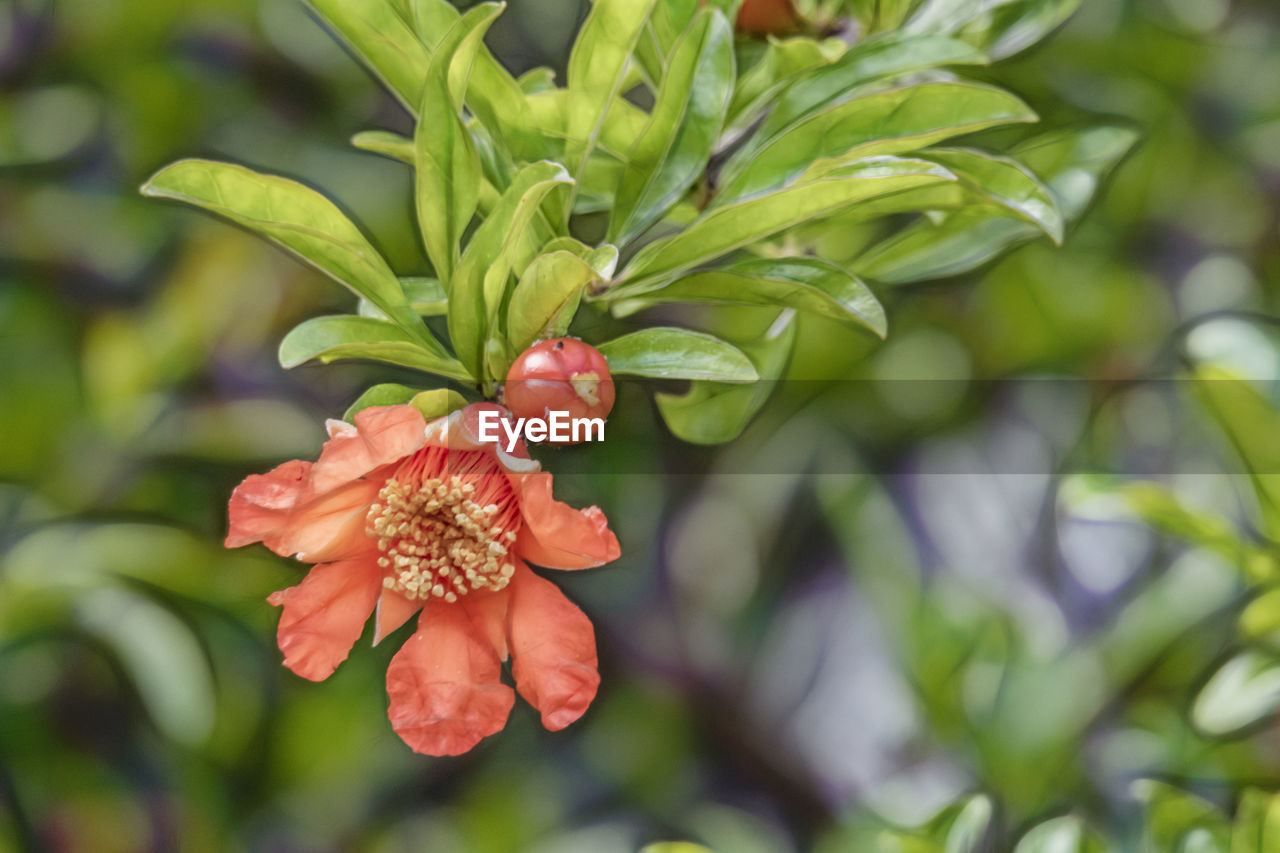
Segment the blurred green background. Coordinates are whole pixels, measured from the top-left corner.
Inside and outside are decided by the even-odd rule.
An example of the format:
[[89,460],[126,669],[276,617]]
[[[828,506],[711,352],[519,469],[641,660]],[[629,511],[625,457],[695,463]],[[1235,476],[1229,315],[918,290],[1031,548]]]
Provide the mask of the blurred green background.
[[[602,505],[623,542],[622,561],[556,580],[596,623],[604,686],[589,714],[553,735],[519,702],[505,731],[458,760],[412,755],[387,725],[383,677],[397,641],[358,650],[325,684],[308,684],[280,667],[267,593],[297,581],[300,567],[259,550],[223,551],[226,497],[243,476],[318,450],[324,418],[338,415],[369,382],[404,380],[385,369],[349,365],[281,371],[273,353],[282,333],[305,317],[351,307],[340,289],[243,232],[176,206],[141,199],[136,189],[157,167],[183,156],[218,156],[322,186],[367,229],[399,274],[423,273],[404,166],[350,148],[350,135],[373,126],[408,131],[409,120],[296,0],[4,0],[0,20],[0,849],[626,851],[660,839],[690,839],[720,851],[871,850],[886,827],[919,827],[954,801],[982,820],[974,849],[1009,850],[1032,825],[1068,814],[1089,823],[1116,849],[1192,849],[1166,814],[1235,809],[1243,788],[1280,789],[1278,618],[1264,594],[1277,555],[1269,506],[1280,360],[1280,73],[1280,9],[1270,0],[1092,0],[1048,43],[982,73],[1026,99],[1052,128],[1116,117],[1141,129],[1144,139],[1061,250],[1038,242],[966,278],[882,292],[892,320],[888,342],[874,346],[833,326],[808,327],[794,368],[847,358],[846,380],[782,396],[739,441],[716,450],[684,446],[665,435],[641,393],[623,393],[614,421],[625,443],[543,454],[564,500]],[[568,0],[515,0],[488,39],[512,70],[562,65],[582,4]],[[1188,376],[1211,365],[1249,379],[1246,403],[1209,399]],[[1162,484],[1128,503],[1081,471]],[[838,261],[858,246],[836,231],[822,250]]]

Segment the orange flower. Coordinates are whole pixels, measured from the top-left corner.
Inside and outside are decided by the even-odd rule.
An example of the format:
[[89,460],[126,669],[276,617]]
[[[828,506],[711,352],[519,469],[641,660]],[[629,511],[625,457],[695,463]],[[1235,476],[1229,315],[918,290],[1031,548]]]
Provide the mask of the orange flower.
[[413,750],[432,755],[458,755],[503,727],[515,699],[512,689],[500,681],[501,664],[510,654],[516,689],[539,711],[545,728],[558,731],[579,718],[594,698],[599,681],[593,628],[588,618],[551,583],[531,571],[525,561],[563,570],[596,567],[619,557],[619,544],[598,507],[577,510],[552,498],[552,479],[520,444],[512,455],[478,438],[478,412],[501,408],[479,402],[430,423],[409,405],[369,408],[355,415],[355,425],[329,420],[329,438],[316,462],[290,461],[263,475],[251,475],[232,493],[227,548],[260,541],[278,554],[317,564],[298,585],[275,593],[267,600],[283,608],[277,639],[288,669],[312,681],[324,680],[345,660],[370,615],[375,614],[374,644],[421,610],[416,631],[397,653],[388,667],[389,718],[395,730]]

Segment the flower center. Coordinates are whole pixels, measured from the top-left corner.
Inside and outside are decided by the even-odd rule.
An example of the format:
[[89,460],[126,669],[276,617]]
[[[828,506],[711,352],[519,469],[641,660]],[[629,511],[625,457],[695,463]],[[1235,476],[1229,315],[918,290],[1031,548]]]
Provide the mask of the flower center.
[[480,451],[452,451],[428,446],[405,461],[379,492],[369,511],[366,530],[383,553],[378,562],[387,572],[383,585],[413,599],[442,598],[449,603],[473,590],[503,590],[515,572],[514,558],[509,554],[520,522],[518,500],[507,477],[490,455]]

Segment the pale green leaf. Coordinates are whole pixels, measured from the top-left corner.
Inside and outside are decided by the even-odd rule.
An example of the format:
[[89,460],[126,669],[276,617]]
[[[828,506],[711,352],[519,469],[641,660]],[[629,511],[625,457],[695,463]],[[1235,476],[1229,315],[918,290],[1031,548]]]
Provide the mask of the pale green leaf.
[[233,222],[265,236],[370,301],[407,332],[422,341],[430,339],[417,317],[409,310],[399,282],[383,258],[359,230],[331,201],[312,189],[294,181],[275,176],[264,175],[238,165],[189,158],[160,169],[142,188],[143,195],[179,200],[223,216]]
[[[506,335],[509,351],[517,354],[523,351],[542,335],[554,336],[557,330],[566,328],[584,288],[599,277],[597,271],[581,257],[569,251],[561,250],[539,256],[524,272],[512,292],[507,311]],[[570,318],[562,316],[567,312]]]
[[446,33],[431,60],[426,78],[414,140],[415,184],[415,205],[419,227],[425,248],[438,277],[450,286],[459,251],[459,240],[477,207],[481,170],[479,157],[472,139],[460,116],[462,82],[451,69],[470,70],[484,34],[503,7],[493,4],[481,4],[468,12]]
[[430,372],[465,382],[475,381],[466,369],[455,359],[429,350],[396,326],[381,320],[350,315],[321,316],[304,322],[286,334],[279,348],[279,361],[284,368],[292,368],[313,359],[326,363],[343,359],[369,359]]

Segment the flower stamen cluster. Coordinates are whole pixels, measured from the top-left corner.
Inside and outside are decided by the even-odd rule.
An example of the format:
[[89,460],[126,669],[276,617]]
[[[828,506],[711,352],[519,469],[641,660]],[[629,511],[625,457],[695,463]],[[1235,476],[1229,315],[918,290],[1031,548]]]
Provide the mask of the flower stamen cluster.
[[382,585],[416,601],[437,597],[451,603],[474,590],[500,591],[506,587],[515,573],[515,562],[509,551],[516,540],[519,520],[518,503],[506,477],[480,452],[453,453],[447,458],[439,448],[427,448],[407,460],[379,492],[368,513],[366,533],[375,540],[382,555],[377,562],[387,572]]

